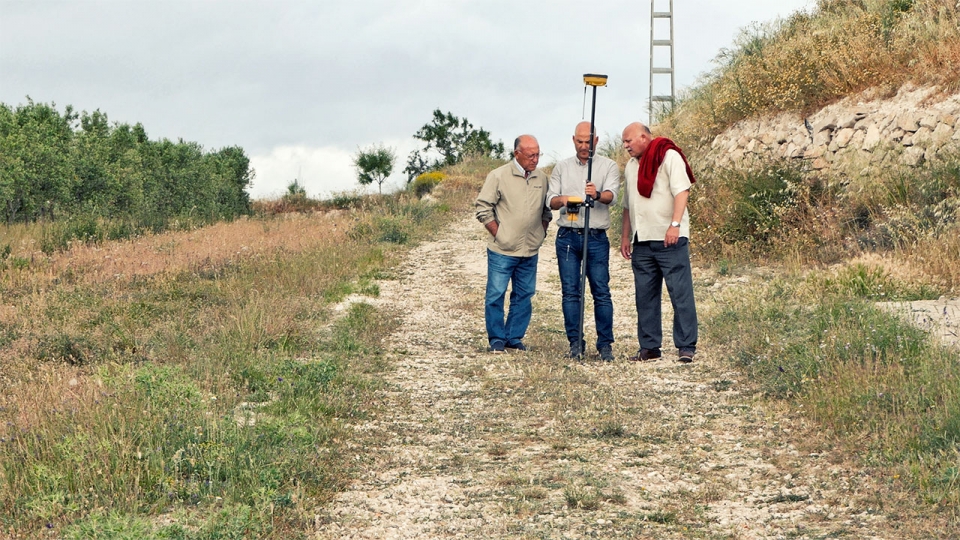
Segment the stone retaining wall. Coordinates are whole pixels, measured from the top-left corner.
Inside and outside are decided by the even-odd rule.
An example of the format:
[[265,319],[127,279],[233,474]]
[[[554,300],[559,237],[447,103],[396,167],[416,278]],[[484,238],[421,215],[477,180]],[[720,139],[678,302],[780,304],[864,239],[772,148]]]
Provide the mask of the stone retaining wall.
[[921,88],[907,86],[901,89],[895,96],[884,99],[870,99],[864,95],[848,98],[824,108],[806,118],[790,113],[784,113],[775,117],[741,121],[714,139],[708,154],[708,162],[725,165],[754,157],[775,157],[808,160],[813,169],[868,175],[878,168],[900,165],[911,167],[922,166],[941,154],[960,153],[960,94],[944,95],[931,87]]

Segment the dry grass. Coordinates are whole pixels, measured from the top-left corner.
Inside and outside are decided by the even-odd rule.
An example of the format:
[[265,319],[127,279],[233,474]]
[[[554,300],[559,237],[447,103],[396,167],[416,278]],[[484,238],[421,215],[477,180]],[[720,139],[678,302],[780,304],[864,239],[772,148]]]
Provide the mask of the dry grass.
[[[25,538],[46,526],[73,535],[123,528],[159,532],[148,520],[163,512],[180,511],[196,533],[228,538],[242,530],[259,538],[285,538],[300,528],[309,506],[327,499],[350,476],[353,465],[338,458],[344,420],[367,413],[368,396],[385,364],[379,359],[379,341],[393,329],[393,319],[359,303],[334,319],[329,306],[352,293],[376,296],[379,290],[373,279],[387,276],[396,257],[448,219],[451,204],[463,209],[468,197],[451,192],[446,199],[425,203],[408,194],[359,200],[348,210],[270,215],[98,245],[72,244],[68,250],[45,256],[37,247],[43,226],[7,228],[13,246],[0,269],[0,492],[0,537]],[[480,183],[486,164],[465,165],[447,180],[453,188]],[[181,525],[169,525],[163,534],[187,534]]]
[[[10,273],[4,274],[3,278],[12,279],[16,276],[53,280],[68,274],[78,283],[89,284],[125,281],[164,274],[175,275],[184,272],[197,272],[247,260],[261,259],[279,251],[294,253],[335,245],[344,241],[354,218],[339,211],[309,214],[285,214],[275,218],[257,219],[244,218],[230,223],[219,223],[195,230],[164,233],[100,245],[76,245],[68,251],[45,255],[37,249],[29,249],[35,240],[24,240],[19,244],[24,247],[17,256],[28,258],[40,272]],[[27,239],[33,234],[22,234]]]
[[805,112],[817,109],[842,97],[871,88],[893,90],[908,82],[935,85],[950,93],[960,88],[956,73],[960,72],[960,16],[954,0],[889,1],[885,0],[821,0],[813,14],[799,13],[770,26],[755,26],[744,31],[734,45],[719,56],[717,69],[691,91],[663,119],[663,130],[689,147],[709,141],[718,133],[741,119],[783,111]]

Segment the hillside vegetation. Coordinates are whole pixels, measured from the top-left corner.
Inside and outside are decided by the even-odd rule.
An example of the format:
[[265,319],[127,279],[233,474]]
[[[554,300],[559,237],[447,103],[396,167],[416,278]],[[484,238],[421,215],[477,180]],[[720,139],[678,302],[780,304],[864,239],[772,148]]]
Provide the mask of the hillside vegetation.
[[812,111],[843,97],[871,88],[892,93],[906,83],[938,86],[945,92],[957,92],[960,87],[960,5],[955,0],[819,0],[811,12],[799,12],[786,19],[745,29],[731,48],[722,51],[716,58],[717,67],[682,98],[678,106],[663,120],[686,145],[707,143],[721,131],[742,119],[784,111]]
[[[68,105],[61,114],[54,105],[29,101],[25,104],[13,107],[0,103],[0,217],[6,225],[28,224],[40,221],[50,225],[45,231],[41,246],[45,252],[64,249],[69,241],[93,242],[131,237],[146,231],[159,232],[170,226],[199,225],[250,213],[250,201],[246,189],[254,176],[248,158],[240,147],[228,147],[215,151],[204,151],[199,144],[185,141],[149,140],[143,125],[111,124],[106,114],[99,111],[77,113]],[[9,242],[0,242],[0,252],[11,249]]]
[[813,170],[805,159],[758,159],[716,167],[705,159],[714,136],[738,121],[794,111],[801,119],[820,107],[868,89],[874,96],[894,93],[903,85],[932,85],[946,95],[960,91],[960,5],[954,0],[821,0],[810,13],[799,13],[776,24],[748,29],[731,49],[720,54],[718,67],[665,114],[658,128],[686,148],[699,178],[691,196],[695,258],[724,275],[749,274],[755,265],[774,266],[781,276],[746,293],[740,290],[704,319],[705,339],[723,344],[728,361],[741,366],[769,397],[798,405],[821,424],[826,435],[881,470],[902,471],[915,490],[917,504],[956,512],[960,498],[960,372],[958,352],[884,310],[882,302],[932,299],[960,292],[960,154],[942,154],[921,168],[890,166],[853,184],[842,174]]
[[166,232],[99,244],[72,244],[68,250],[47,255],[36,249],[43,226],[21,226],[15,253],[0,266],[0,496],[0,538],[39,538],[48,529],[65,538],[301,538],[309,526],[307,515],[350,479],[353,464],[340,458],[342,446],[351,440],[344,423],[367,415],[383,364],[379,342],[396,326],[391,316],[360,303],[336,318],[332,307],[349,294],[378,295],[375,279],[387,276],[401,252],[451,219],[451,206],[463,210],[492,161],[484,161],[447,171],[445,204],[422,202],[412,191],[381,197],[343,197],[323,205],[325,212],[265,214],[192,230]]
[[[362,453],[352,426],[378,413],[378,397],[389,362],[382,341],[397,328],[397,316],[361,302],[337,309],[351,293],[375,298],[407,248],[466,214],[483,178],[499,160],[468,160],[393,195],[314,201],[295,191],[279,200],[255,203],[251,215],[201,228],[144,228],[89,243],[82,234],[51,232],[68,223],[86,223],[97,232],[116,222],[151,223],[151,207],[172,199],[179,205],[163,217],[217,219],[251,212],[242,192],[251,174],[241,150],[205,154],[193,143],[150,142],[138,127],[109,126],[105,116],[60,114],[52,107],[32,104],[16,110],[0,106],[0,190],[7,222],[0,252],[0,538],[306,538],[317,514],[358,472],[344,449]],[[820,445],[854,457],[879,488],[873,511],[891,514],[910,506],[945,523],[942,537],[960,529],[960,366],[957,353],[880,306],[878,302],[937,298],[960,290],[960,159],[949,156],[923,169],[888,169],[861,192],[794,159],[714,168],[698,159],[713,136],[740,119],[787,110],[806,111],[875,85],[889,93],[908,82],[958,91],[958,7],[954,0],[822,0],[814,11],[747,32],[712,74],[666,115],[658,128],[685,147],[698,176],[691,203],[694,263],[721,281],[741,284],[714,291],[702,318],[703,349],[744,374],[744,407],[756,407],[751,391],[813,421]],[[594,395],[574,369],[558,368],[549,346],[535,353],[544,375],[516,389],[540,404],[547,384],[557,414]],[[716,499],[706,496],[679,513],[645,515],[642,525],[658,523],[684,531]],[[578,511],[628,498],[603,486],[569,491],[567,504]],[[204,193],[192,204],[163,191],[160,170]],[[671,451],[684,439],[647,419],[648,441]],[[531,483],[526,496],[514,497],[516,522],[527,521],[530,502],[545,499],[547,490]],[[31,146],[21,137],[23,127],[53,129],[60,147]],[[614,421],[591,436],[634,444],[622,425]],[[562,342],[558,329],[533,326],[532,343]],[[41,167],[52,167],[61,183],[40,181]],[[83,189],[96,195],[87,206],[76,203]],[[509,451],[497,447],[488,450],[493,463]],[[725,378],[714,383],[719,393],[735,383]],[[519,476],[500,483],[520,487]]]

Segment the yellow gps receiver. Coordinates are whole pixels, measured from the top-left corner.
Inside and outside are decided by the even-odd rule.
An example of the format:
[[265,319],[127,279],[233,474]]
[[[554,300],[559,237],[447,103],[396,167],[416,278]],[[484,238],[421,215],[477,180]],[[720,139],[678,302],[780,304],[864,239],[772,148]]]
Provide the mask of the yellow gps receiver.
[[593,74],[584,74],[583,77],[585,85],[590,86],[606,86],[608,77],[607,75]]
[[573,196],[568,196],[566,205],[567,211],[567,217],[569,221],[578,221],[578,216],[579,210],[584,201],[581,197]]

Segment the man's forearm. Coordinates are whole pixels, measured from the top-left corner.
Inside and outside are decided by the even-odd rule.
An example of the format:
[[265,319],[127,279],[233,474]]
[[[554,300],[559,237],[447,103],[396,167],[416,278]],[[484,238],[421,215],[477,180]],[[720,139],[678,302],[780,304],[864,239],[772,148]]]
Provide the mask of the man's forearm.
[[674,196],[673,215],[672,221],[680,222],[685,212],[689,196],[689,190],[686,190]]
[[629,242],[632,236],[632,228],[630,220],[629,209],[624,208],[622,215],[621,234],[621,244]]
[[613,201],[614,197],[613,192],[606,190],[598,193],[597,201],[603,204],[609,204]]

